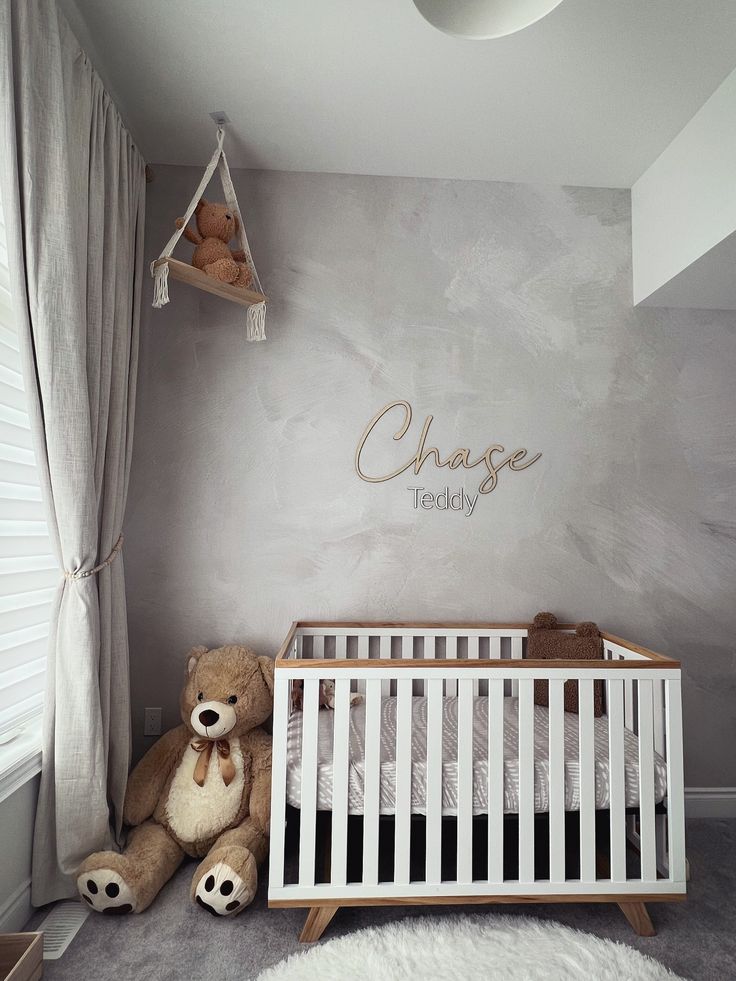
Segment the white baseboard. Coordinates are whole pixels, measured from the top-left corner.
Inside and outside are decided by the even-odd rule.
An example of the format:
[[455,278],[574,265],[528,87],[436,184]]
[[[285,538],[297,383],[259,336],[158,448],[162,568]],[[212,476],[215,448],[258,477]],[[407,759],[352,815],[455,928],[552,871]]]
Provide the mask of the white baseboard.
[[690,787],[685,789],[685,810],[687,818],[736,818],[736,787]]
[[0,907],[0,934],[20,932],[31,916],[33,912],[31,904],[31,879],[22,882],[19,886]]

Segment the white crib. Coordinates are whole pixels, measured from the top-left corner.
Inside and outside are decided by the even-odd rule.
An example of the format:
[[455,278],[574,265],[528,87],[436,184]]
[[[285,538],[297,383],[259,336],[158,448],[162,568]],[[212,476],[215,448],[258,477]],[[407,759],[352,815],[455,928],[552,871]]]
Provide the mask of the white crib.
[[[278,655],[275,670],[269,906],[308,906],[303,942],[317,940],[341,905],[615,902],[640,935],[654,932],[644,903],[686,898],[680,663],[603,633],[603,661],[532,660],[525,658],[527,626],[519,624],[355,623],[294,622]],[[564,712],[563,685],[568,679],[578,681],[579,715]],[[534,679],[548,681],[548,708],[534,705]],[[319,707],[323,681],[334,681],[334,708]],[[604,716],[594,718],[594,682],[604,685]],[[295,682],[302,686],[298,708],[291,693]]]

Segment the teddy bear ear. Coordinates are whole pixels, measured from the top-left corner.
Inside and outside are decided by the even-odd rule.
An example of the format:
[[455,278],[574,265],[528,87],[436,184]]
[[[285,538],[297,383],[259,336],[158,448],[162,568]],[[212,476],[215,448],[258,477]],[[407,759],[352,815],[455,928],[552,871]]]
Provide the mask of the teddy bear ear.
[[557,619],[555,615],[549,612],[540,612],[534,617],[533,625],[535,629],[555,629],[557,623]]
[[580,622],[576,628],[576,635],[582,637],[599,637],[599,630],[597,624],[590,622]]
[[274,690],[274,660],[267,656],[260,656],[258,660],[259,667],[262,675],[271,695],[273,696]]
[[207,204],[206,198],[201,198],[195,208],[195,214],[198,214]]
[[203,646],[199,646],[191,648],[187,655],[187,674],[191,675],[195,669],[199,658],[204,654],[208,652],[207,648]]

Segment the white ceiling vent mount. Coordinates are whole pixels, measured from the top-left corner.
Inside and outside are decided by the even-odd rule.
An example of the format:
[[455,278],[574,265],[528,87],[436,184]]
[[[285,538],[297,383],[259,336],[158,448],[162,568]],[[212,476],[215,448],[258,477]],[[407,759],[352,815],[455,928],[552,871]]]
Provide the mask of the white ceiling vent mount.
[[415,5],[424,18],[433,26],[447,34],[475,40],[487,40],[503,37],[517,32],[535,23],[556,8],[563,0],[414,0]]

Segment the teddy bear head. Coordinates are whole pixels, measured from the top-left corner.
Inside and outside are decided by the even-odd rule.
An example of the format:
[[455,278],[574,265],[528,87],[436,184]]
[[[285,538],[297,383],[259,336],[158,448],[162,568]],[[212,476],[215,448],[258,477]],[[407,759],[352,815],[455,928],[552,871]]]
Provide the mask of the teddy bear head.
[[195,209],[197,227],[200,234],[203,238],[216,238],[225,243],[229,243],[239,230],[239,220],[237,214],[228,208],[226,204],[215,202],[209,202],[205,199],[201,198]]
[[191,732],[206,739],[214,739],[242,735],[264,722],[272,712],[273,696],[274,662],[270,657],[258,657],[246,647],[230,645],[213,650],[197,646],[187,654],[187,675],[180,702],[182,720]]

